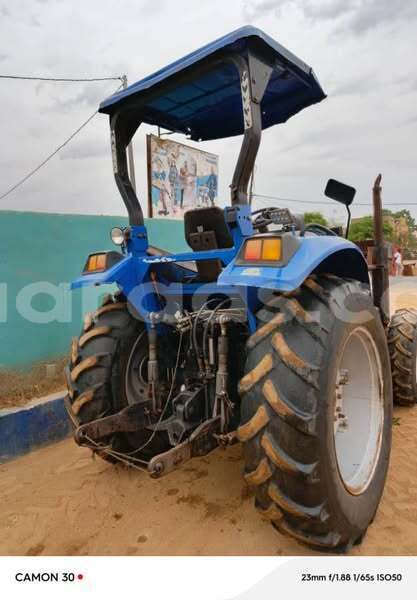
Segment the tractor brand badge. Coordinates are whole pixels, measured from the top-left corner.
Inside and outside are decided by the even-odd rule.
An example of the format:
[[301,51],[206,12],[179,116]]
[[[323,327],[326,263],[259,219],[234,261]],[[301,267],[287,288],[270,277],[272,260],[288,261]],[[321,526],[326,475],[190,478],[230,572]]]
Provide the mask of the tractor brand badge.
[[164,256],[160,256],[162,257],[152,258],[147,258],[143,259],[143,262],[148,263],[153,263],[151,264],[158,263],[162,263],[175,262],[176,259],[170,257]]
[[260,276],[261,274],[261,269],[259,268],[247,268],[243,270],[242,269],[241,275],[246,276]]

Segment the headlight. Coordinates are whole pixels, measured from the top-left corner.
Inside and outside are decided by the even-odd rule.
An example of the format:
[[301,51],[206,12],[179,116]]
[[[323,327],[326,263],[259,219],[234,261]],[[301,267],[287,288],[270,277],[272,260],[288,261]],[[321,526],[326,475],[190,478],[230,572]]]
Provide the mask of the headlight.
[[121,228],[117,227],[112,228],[112,229],[110,234],[112,242],[116,245],[122,245],[125,239],[124,232]]

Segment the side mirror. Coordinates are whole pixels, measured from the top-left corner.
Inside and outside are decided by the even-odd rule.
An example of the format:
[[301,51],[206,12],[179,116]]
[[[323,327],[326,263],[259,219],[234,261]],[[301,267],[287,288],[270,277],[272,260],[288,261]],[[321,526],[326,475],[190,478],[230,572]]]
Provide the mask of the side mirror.
[[326,196],[343,204],[347,207],[349,207],[353,200],[356,193],[356,189],[350,186],[333,179],[329,179],[324,192],[325,196]]

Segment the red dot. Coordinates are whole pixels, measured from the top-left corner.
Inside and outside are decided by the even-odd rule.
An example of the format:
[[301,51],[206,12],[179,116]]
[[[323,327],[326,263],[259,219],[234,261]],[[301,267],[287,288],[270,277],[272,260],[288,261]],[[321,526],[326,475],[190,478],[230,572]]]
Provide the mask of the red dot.
[[79,579],[77,580],[82,580],[83,579],[83,575],[82,574],[78,574],[77,578]]

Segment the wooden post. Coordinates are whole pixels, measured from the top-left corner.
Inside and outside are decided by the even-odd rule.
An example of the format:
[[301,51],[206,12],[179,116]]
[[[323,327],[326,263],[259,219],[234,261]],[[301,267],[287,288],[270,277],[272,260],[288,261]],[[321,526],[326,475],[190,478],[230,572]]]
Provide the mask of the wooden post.
[[148,195],[148,217],[151,218],[153,217],[152,193],[152,172],[151,149],[151,137],[152,137],[149,133],[146,137],[147,164],[147,183],[148,191],[147,189]]
[[379,308],[384,325],[388,324],[390,317],[389,288],[389,278],[388,255],[387,249],[384,242],[382,205],[381,194],[381,182],[382,176],[380,173],[374,182],[373,191],[373,208],[374,240],[375,244],[374,251],[374,268],[372,271],[372,288],[374,304]]

